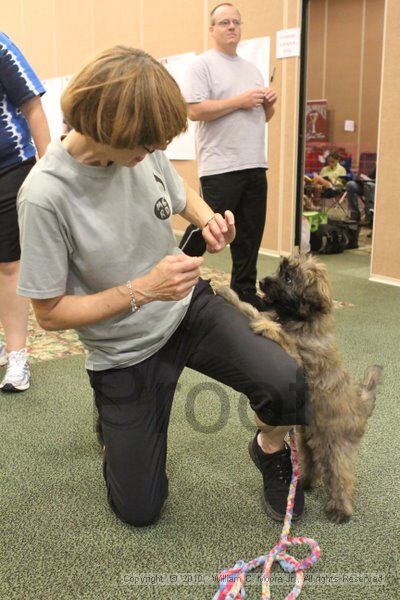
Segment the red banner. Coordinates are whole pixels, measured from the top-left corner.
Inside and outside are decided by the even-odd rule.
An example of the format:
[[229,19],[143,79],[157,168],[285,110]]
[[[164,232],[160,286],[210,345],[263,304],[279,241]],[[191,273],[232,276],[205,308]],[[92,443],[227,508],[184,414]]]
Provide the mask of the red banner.
[[327,100],[308,100],[306,104],[306,141],[326,141],[328,136],[327,102]]

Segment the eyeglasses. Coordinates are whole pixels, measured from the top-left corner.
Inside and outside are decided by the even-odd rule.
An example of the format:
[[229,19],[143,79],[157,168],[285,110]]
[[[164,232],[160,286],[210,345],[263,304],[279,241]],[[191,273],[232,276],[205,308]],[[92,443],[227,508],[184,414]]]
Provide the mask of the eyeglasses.
[[224,19],[220,21],[215,24],[221,27],[228,27],[231,22],[233,26],[238,27],[243,23],[240,20],[236,19]]
[[156,149],[156,148],[151,149],[147,147],[144,144],[143,147],[145,149],[148,154],[152,154]]

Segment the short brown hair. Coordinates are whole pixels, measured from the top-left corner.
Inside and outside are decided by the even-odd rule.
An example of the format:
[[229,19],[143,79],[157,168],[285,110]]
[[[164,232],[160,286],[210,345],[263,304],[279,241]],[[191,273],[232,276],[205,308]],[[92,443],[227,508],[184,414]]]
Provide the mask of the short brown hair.
[[163,147],[177,135],[187,129],[187,113],[186,104],[176,82],[164,67],[155,59],[143,51],[126,46],[119,45],[103,51],[90,61],[73,77],[62,96],[61,105],[65,119],[75,130],[99,143],[122,149],[130,149],[138,146],[149,145]]
[[210,13],[210,19],[211,25],[214,25],[214,16],[217,9],[223,6],[228,6],[238,9],[234,5],[228,2],[223,2],[214,7]]

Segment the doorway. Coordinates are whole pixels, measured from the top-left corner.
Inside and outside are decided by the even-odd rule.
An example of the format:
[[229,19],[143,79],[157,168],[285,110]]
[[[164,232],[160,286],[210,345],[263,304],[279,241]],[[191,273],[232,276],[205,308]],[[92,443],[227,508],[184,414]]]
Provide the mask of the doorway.
[[[299,144],[299,156],[303,157],[299,162],[298,183],[296,237],[304,249],[307,227],[313,229],[328,222],[356,220],[359,237],[358,247],[355,251],[370,254],[374,206],[380,200],[374,196],[374,182],[366,181],[367,177],[374,179],[377,149],[383,30],[385,0],[303,0],[303,57],[302,61]],[[344,167],[346,174],[333,185],[326,176],[326,166],[328,155],[333,152],[339,156],[338,163]],[[328,184],[317,181],[316,173],[322,174]]]

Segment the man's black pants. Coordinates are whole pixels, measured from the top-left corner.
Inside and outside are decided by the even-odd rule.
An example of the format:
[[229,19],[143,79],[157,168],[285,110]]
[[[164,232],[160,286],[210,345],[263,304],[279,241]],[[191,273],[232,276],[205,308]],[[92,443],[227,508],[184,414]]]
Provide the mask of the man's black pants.
[[[256,168],[200,177],[203,198],[214,212],[224,214],[225,210],[230,210],[235,214],[236,232],[236,238],[230,245],[232,260],[232,268],[231,287],[240,295],[255,294],[256,290],[257,270],[257,259],[265,224],[266,212],[267,182],[265,169]],[[205,251],[205,245],[201,231],[193,231],[197,228],[192,225],[187,228],[180,244],[180,248],[187,254],[191,256],[202,256]]]
[[119,518],[135,526],[149,525],[157,520],[168,493],[168,481],[166,473],[167,433],[172,402],[177,382],[183,368],[187,366],[237,390],[248,397],[252,408],[263,422],[272,425],[287,425],[304,424],[308,421],[307,394],[303,374],[296,364],[276,343],[254,334],[249,327],[248,319],[219,296],[215,296],[207,282],[201,280],[195,289],[189,309],[184,319],[168,342],[153,356],[131,367],[101,371],[88,371],[102,427],[105,446],[104,471],[110,505]]

